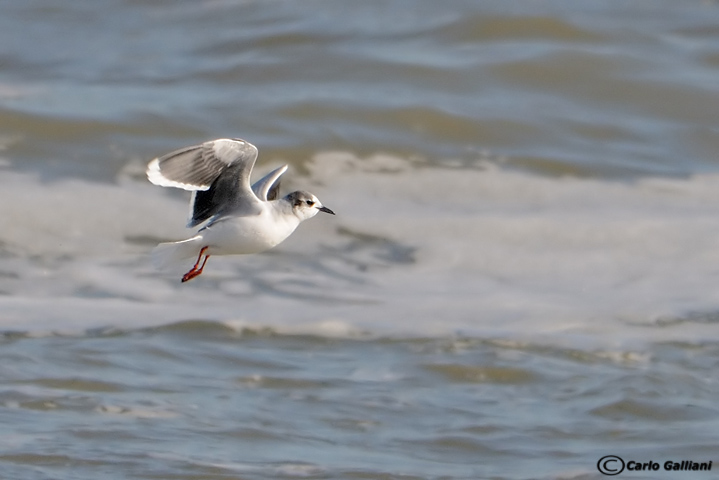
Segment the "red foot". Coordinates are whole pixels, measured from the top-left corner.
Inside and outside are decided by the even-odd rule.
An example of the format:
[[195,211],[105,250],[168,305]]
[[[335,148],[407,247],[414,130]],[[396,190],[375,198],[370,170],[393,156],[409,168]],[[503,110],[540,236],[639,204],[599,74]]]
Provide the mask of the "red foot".
[[206,246],[201,249],[197,260],[192,269],[183,276],[181,281],[184,283],[200,275],[201,274],[206,263],[210,256],[211,255],[206,255],[200,267],[200,261],[205,252],[208,248],[210,247]]

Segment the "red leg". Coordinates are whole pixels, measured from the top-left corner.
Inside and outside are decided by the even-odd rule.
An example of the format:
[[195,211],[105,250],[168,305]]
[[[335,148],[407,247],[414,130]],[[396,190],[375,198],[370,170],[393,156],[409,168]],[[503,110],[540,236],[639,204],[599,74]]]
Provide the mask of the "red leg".
[[208,259],[209,259],[210,255],[206,255],[202,264],[197,272],[197,275],[201,274]]
[[205,252],[205,251],[210,247],[206,246],[202,248],[199,253],[198,258],[192,269],[193,270],[197,269],[198,266],[202,257]]
[[200,267],[200,261],[208,248],[210,247],[206,246],[201,249],[196,262],[190,271],[187,272],[182,278],[183,283],[188,281],[192,279],[201,274],[208,259],[209,259],[210,255],[206,255],[203,262]]

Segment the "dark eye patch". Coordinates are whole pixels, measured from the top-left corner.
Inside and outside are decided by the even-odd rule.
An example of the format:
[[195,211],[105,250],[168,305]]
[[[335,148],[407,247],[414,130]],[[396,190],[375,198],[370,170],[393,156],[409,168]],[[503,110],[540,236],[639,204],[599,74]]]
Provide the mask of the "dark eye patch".
[[313,206],[315,202],[311,200],[307,200],[306,203],[309,206]]

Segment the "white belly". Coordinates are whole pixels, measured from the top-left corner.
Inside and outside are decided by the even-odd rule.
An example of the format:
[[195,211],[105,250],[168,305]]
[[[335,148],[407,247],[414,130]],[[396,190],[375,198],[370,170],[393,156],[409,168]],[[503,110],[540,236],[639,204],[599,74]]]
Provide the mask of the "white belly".
[[295,230],[300,220],[293,216],[275,217],[266,211],[259,215],[247,217],[235,217],[223,219],[198,232],[203,236],[203,243],[209,246],[209,255],[229,255],[258,253],[270,249],[283,241]]

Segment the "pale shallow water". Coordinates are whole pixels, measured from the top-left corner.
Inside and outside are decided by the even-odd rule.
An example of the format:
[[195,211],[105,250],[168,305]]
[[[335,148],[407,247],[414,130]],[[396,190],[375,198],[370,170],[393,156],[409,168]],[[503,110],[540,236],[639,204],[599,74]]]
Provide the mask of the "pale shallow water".
[[[316,1],[143,3],[30,1],[3,5],[0,17],[0,219],[0,416],[0,479],[71,478],[215,479],[238,478],[600,478],[596,461],[609,454],[639,461],[717,462],[719,326],[719,130],[719,6],[711,2],[390,2],[374,4]],[[261,148],[256,176],[289,162],[283,189],[308,188],[338,214],[309,220],[280,248],[254,257],[212,258],[201,278],[180,285],[181,272],[156,272],[147,257],[156,242],[185,238],[186,194],[149,185],[143,167],[155,155],[221,135],[246,138]],[[676,472],[624,472],[632,478],[675,478]]]

